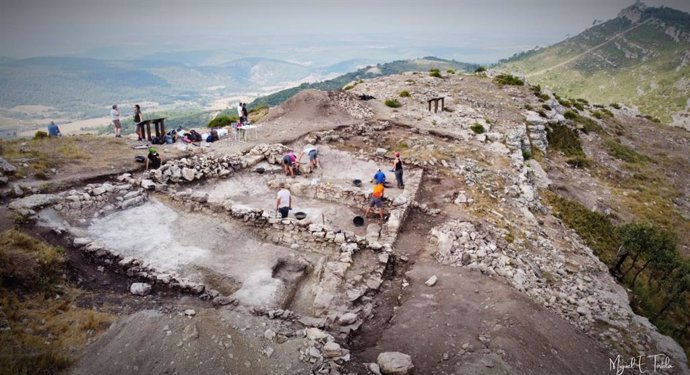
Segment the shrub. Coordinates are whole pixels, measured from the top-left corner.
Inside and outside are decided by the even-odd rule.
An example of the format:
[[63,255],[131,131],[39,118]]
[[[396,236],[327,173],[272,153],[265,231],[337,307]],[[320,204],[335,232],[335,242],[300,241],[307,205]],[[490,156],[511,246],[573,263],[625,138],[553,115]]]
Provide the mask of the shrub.
[[538,95],[541,94],[541,86],[539,85],[532,85],[531,84],[530,89],[536,96],[540,96]]
[[410,97],[410,93],[408,91],[404,90],[399,93],[400,98],[401,97]]
[[581,144],[579,137],[576,131],[565,125],[559,124],[553,124],[546,128],[547,132],[548,148],[563,152],[567,156],[585,156]]
[[526,161],[531,159],[532,158],[532,154],[530,150],[523,150],[522,153],[523,159]]
[[533,107],[529,104],[525,104],[524,107],[527,110],[531,110],[529,111],[533,110]]
[[385,102],[384,102],[386,106],[393,108],[397,108],[402,106],[402,104],[396,99],[386,99]]
[[483,66],[480,66],[475,69],[474,73],[481,73],[486,72],[487,69]]
[[603,108],[599,111],[604,115],[610,117],[614,117],[613,113],[609,110],[605,108]]
[[431,70],[429,74],[429,76],[437,78],[442,78],[440,71],[436,70]]
[[350,84],[348,85],[347,85],[342,89],[346,91],[350,90],[356,86],[355,84]]
[[454,74],[457,72],[454,69],[450,68],[445,71],[449,74]]
[[524,81],[521,79],[512,75],[508,74],[501,74],[497,76],[496,76],[494,80],[497,84],[502,85],[511,85],[520,86],[524,85]]
[[645,155],[639,153],[630,147],[615,141],[611,140],[606,142],[605,147],[606,145],[607,150],[611,156],[629,163],[640,163],[652,161],[652,159]]
[[576,101],[581,103],[585,105],[587,105],[590,103],[585,99],[581,98],[577,98]]
[[578,114],[571,110],[567,110],[563,115],[566,119],[572,120],[576,120],[578,118]]
[[602,119],[603,117],[603,116],[602,112],[598,111],[593,111],[592,113],[592,117],[593,116],[598,119]]
[[231,116],[219,116],[210,121],[207,125],[208,128],[217,128],[232,125],[230,124],[239,120],[239,118],[236,114]]
[[583,111],[584,109],[584,105],[582,103],[578,102],[573,102],[571,101],[572,106],[579,110],[579,111]]
[[482,124],[478,123],[475,123],[469,127],[475,134],[481,134],[485,132],[485,129]]
[[544,112],[546,111],[540,110],[536,112],[538,113],[540,117],[547,118],[547,114]]
[[617,109],[621,109],[621,108],[620,104],[616,103],[612,103],[609,105],[613,108]]
[[659,123],[661,122],[660,119],[654,117],[650,115],[644,115],[643,117],[646,119],[655,123]]
[[550,99],[550,96],[548,94],[542,93],[540,94],[537,95],[537,96],[540,100],[545,101]]
[[595,121],[590,118],[583,116],[578,116],[576,119],[577,122],[582,125],[582,129],[585,133],[589,134],[590,132],[603,133],[603,128]]
[[566,160],[566,164],[574,168],[581,169],[589,167],[591,165],[590,160],[583,156],[577,156]]
[[572,107],[572,103],[568,100],[567,99],[557,98],[558,103],[565,107],[570,108]]
[[542,104],[542,108],[545,110],[550,111],[552,108],[547,104]]
[[36,131],[36,132],[33,139],[36,140],[43,139],[48,137],[48,133],[45,131],[44,131],[38,130],[40,131]]

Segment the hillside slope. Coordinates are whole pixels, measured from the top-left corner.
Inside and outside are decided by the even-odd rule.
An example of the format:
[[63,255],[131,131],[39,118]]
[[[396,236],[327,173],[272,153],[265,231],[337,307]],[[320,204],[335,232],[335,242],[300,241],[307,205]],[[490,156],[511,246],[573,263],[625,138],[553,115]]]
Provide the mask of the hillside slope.
[[690,74],[690,14],[664,7],[654,8],[638,3],[621,11],[618,17],[590,28],[578,35],[546,48],[521,53],[501,62],[500,68],[525,75],[529,81],[540,84],[560,93],[572,97],[583,97],[589,100],[601,103],[620,102],[638,107],[640,111],[658,118],[663,121],[682,126],[690,126],[687,112],[690,107],[690,83],[687,78]]

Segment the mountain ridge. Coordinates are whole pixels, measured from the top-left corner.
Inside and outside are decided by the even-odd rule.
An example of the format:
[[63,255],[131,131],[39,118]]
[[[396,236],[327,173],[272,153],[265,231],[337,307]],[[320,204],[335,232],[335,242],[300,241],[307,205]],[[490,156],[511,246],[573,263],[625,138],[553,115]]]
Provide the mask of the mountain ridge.
[[684,127],[683,117],[690,108],[690,83],[687,78],[690,74],[690,14],[667,7],[649,7],[640,2],[620,11],[616,18],[595,25],[575,36],[544,48],[521,52],[499,62],[498,68],[524,76],[534,83],[547,87],[563,95],[581,97],[600,103],[621,102],[634,107],[665,122]]

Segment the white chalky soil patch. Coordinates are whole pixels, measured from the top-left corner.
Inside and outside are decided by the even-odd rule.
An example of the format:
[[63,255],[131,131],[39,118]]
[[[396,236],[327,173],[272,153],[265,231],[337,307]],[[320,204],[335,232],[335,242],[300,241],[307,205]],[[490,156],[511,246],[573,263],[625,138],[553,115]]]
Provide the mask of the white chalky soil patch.
[[245,304],[269,306],[284,302],[284,295],[289,292],[282,281],[271,277],[272,269],[281,258],[291,259],[304,258],[314,265],[321,255],[308,253],[298,253],[288,248],[260,241],[239,224],[195,213],[180,212],[154,199],[142,205],[97,219],[87,228],[89,236],[123,256],[131,256],[148,263],[160,272],[174,272],[194,282],[208,283],[210,279],[216,280],[225,279],[227,284],[224,289],[234,291],[242,284],[236,296]]

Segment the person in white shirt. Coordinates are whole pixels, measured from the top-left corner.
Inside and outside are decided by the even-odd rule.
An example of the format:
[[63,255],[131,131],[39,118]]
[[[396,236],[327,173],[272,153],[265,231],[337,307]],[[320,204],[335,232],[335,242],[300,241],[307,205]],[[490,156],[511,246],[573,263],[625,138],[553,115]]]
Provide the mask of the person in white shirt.
[[292,201],[290,191],[286,187],[285,183],[281,183],[280,186],[281,190],[279,190],[277,194],[276,205],[276,210],[281,213],[281,218],[287,218],[289,212],[292,208],[291,207]]
[[242,125],[245,121],[245,120],[243,117],[243,109],[242,104],[243,103],[239,102],[237,107],[237,111],[239,119],[239,121]]
[[120,120],[120,115],[119,110],[117,105],[113,105],[110,113],[113,124],[114,125],[115,137],[120,138],[121,136],[121,132],[122,126]]
[[306,154],[307,155],[309,156],[310,168],[310,173],[313,169],[317,168],[321,168],[320,163],[318,159],[318,150],[316,146],[311,145],[307,145],[300,154],[298,158],[298,164],[301,160],[302,156]]

